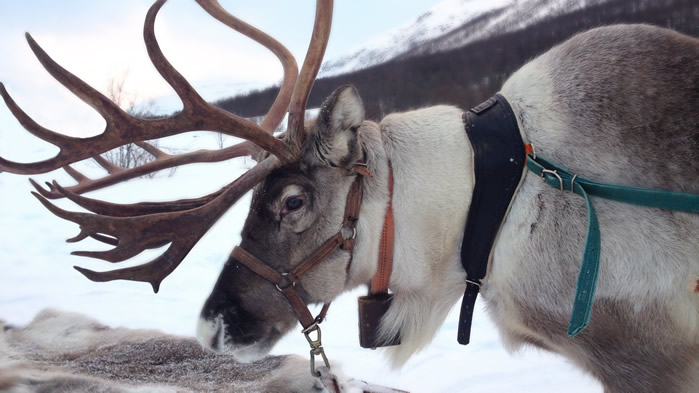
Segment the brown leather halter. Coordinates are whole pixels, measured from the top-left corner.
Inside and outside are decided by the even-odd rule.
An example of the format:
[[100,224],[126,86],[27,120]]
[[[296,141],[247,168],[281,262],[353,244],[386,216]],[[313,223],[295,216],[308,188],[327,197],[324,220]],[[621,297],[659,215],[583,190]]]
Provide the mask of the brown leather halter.
[[[330,367],[321,342],[321,333],[319,325],[324,319],[330,304],[325,303],[319,315],[314,318],[303,300],[296,287],[296,283],[309,271],[332,255],[338,248],[352,252],[355,244],[356,234],[356,226],[358,221],[362,197],[364,176],[372,176],[364,164],[354,168],[357,176],[348,193],[342,227],[336,234],[327,240],[303,261],[292,270],[288,272],[279,272],[268,265],[241,247],[236,245],[231,255],[239,262],[261,277],[272,283],[287,298],[303,327],[303,332],[311,346],[311,371],[314,376],[318,376],[314,363],[314,359],[317,354],[322,357],[326,367]],[[313,339],[309,336],[313,331],[317,332],[317,338]],[[350,254],[350,263],[353,258]]]
[[[231,255],[239,262],[261,277],[272,283],[288,300],[303,327],[302,331],[311,346],[311,372],[315,377],[320,375],[315,368],[315,356],[321,356],[326,367],[330,366],[321,343],[321,333],[319,324],[325,319],[330,303],[324,304],[320,313],[314,318],[303,300],[296,287],[296,283],[309,271],[332,255],[338,248],[350,252],[350,265],[356,237],[356,226],[358,221],[363,192],[363,178],[373,176],[364,164],[358,164],[354,169],[357,176],[351,186],[347,196],[344,217],[341,229],[333,236],[327,240],[311,254],[293,269],[288,272],[279,272],[268,265],[241,247],[236,245]],[[389,163],[389,200],[381,238],[377,272],[370,285],[370,294],[388,293],[388,286],[392,269],[393,254],[394,224],[392,206],[393,184],[393,176],[392,169]],[[310,337],[311,332],[317,332],[316,340]]]

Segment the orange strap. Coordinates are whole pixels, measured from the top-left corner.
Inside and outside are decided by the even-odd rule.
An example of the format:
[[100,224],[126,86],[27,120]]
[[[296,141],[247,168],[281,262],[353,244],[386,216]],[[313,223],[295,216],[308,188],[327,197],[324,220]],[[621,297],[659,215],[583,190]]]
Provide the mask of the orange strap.
[[392,167],[389,161],[389,199],[381,237],[379,252],[377,272],[372,280],[370,287],[370,294],[387,293],[392,270],[394,241],[394,219],[392,207],[393,187],[393,176]]
[[534,150],[534,149],[532,144],[525,144],[525,155],[534,154],[536,157]]

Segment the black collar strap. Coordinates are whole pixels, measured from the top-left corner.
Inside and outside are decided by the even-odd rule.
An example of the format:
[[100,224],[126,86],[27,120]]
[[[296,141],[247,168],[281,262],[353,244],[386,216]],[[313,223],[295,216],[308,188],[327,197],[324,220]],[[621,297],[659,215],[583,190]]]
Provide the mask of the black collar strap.
[[475,183],[461,250],[462,263],[467,275],[467,283],[462,305],[457,339],[459,343],[465,345],[469,343],[472,318],[476,299],[480,289],[481,281],[486,275],[492,247],[510,205],[513,196],[522,178],[525,165],[525,147],[512,109],[503,96],[497,95],[463,114],[465,129],[473,148],[474,156],[473,162],[475,177]]

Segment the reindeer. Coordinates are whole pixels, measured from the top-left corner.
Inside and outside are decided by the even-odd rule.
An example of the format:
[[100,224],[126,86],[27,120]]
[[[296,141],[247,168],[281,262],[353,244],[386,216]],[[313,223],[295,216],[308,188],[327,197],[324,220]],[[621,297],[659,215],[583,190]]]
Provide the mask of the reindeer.
[[[385,349],[393,365],[399,367],[429,342],[453,305],[476,284],[509,349],[527,344],[560,354],[599,380],[607,392],[686,392],[699,390],[699,301],[695,288],[699,270],[699,215],[645,207],[594,198],[601,236],[600,268],[587,328],[570,338],[565,330],[576,298],[576,281],[584,248],[588,207],[582,198],[564,190],[564,181],[550,170],[543,180],[559,179],[560,191],[523,168],[487,256],[490,263],[485,278],[469,276],[462,265],[462,244],[476,189],[476,149],[465,131],[464,110],[453,106],[438,106],[389,115],[378,123],[365,119],[361,98],[353,86],[341,86],[325,100],[315,121],[303,122],[304,107],[328,40],[332,10],[331,0],[318,0],[312,41],[298,79],[295,62],[282,45],[227,13],[214,0],[197,0],[213,17],[271,49],[283,63],[286,76],[272,107],[260,127],[206,103],[160,53],[152,25],[162,0],[147,13],[144,36],[152,62],[184,102],[183,112],[169,119],[134,119],[50,59],[29,36],[29,43],[48,72],[96,110],[108,121],[104,134],[85,140],[70,138],[42,128],[21,111],[2,87],[0,91],[11,111],[30,132],[62,148],[56,157],[27,165],[0,159],[0,170],[23,174],[43,173],[63,166],[79,183],[65,188],[54,182],[46,189],[34,183],[39,200],[54,214],[79,224],[82,232],[69,242],[91,237],[116,247],[108,252],[75,252],[117,263],[146,249],[171,243],[163,255],[144,265],[105,272],[76,268],[94,282],[121,279],[149,282],[156,292],[162,280],[173,271],[208,228],[250,188],[254,191],[240,246],[234,249],[201,313],[197,335],[203,345],[249,362],[262,356],[300,320],[314,356],[324,357],[319,326],[331,301],[345,291],[369,284],[373,295],[386,295],[378,305],[385,312],[369,345],[397,344]],[[599,28],[577,35],[526,64],[505,82],[495,102],[508,102],[522,142],[575,174],[565,186],[577,190],[576,174],[602,182],[699,194],[699,116],[697,112],[699,41],[669,30],[645,25],[622,25]],[[251,155],[259,164],[218,192],[200,198],[161,203],[117,205],[79,195],[154,170],[190,163],[214,161]],[[142,141],[198,129],[214,130],[249,140],[222,150],[170,156]],[[110,166],[98,156],[103,152],[134,140],[158,159],[129,171]],[[100,179],[87,179],[67,164],[91,157],[104,165],[110,174]],[[65,212],[46,199],[66,197],[96,214]],[[276,138],[271,134],[289,109],[287,131]],[[322,313],[314,319],[306,305],[325,302]]]

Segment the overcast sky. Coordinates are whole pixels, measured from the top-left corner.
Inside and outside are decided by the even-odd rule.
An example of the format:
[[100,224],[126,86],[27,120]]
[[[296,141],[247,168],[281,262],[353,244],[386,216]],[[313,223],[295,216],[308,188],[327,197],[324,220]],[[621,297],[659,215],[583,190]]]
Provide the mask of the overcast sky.
[[[127,75],[125,88],[131,98],[141,102],[171,93],[169,86],[162,80],[148,60],[142,38],[142,23],[152,0],[97,1],[93,0],[30,0],[16,1],[0,0],[0,79],[20,105],[42,125],[63,133],[82,136],[100,133],[104,126],[101,118],[51,78],[34,57],[24,38],[24,32],[30,32],[40,45],[60,64],[104,93],[111,81]],[[170,0],[159,13],[156,25],[156,35],[165,54],[180,72],[210,100],[228,96],[238,87],[265,86],[278,82],[281,77],[281,67],[275,58],[263,49],[214,20],[192,0]],[[326,55],[327,59],[340,55],[372,38],[411,21],[440,0],[336,0],[332,33]],[[290,49],[300,64],[308,46],[316,2],[309,0],[221,0],[221,4],[230,12],[274,36]],[[20,142],[16,130],[19,126],[2,104],[0,110],[0,155],[13,154],[8,142]]]

